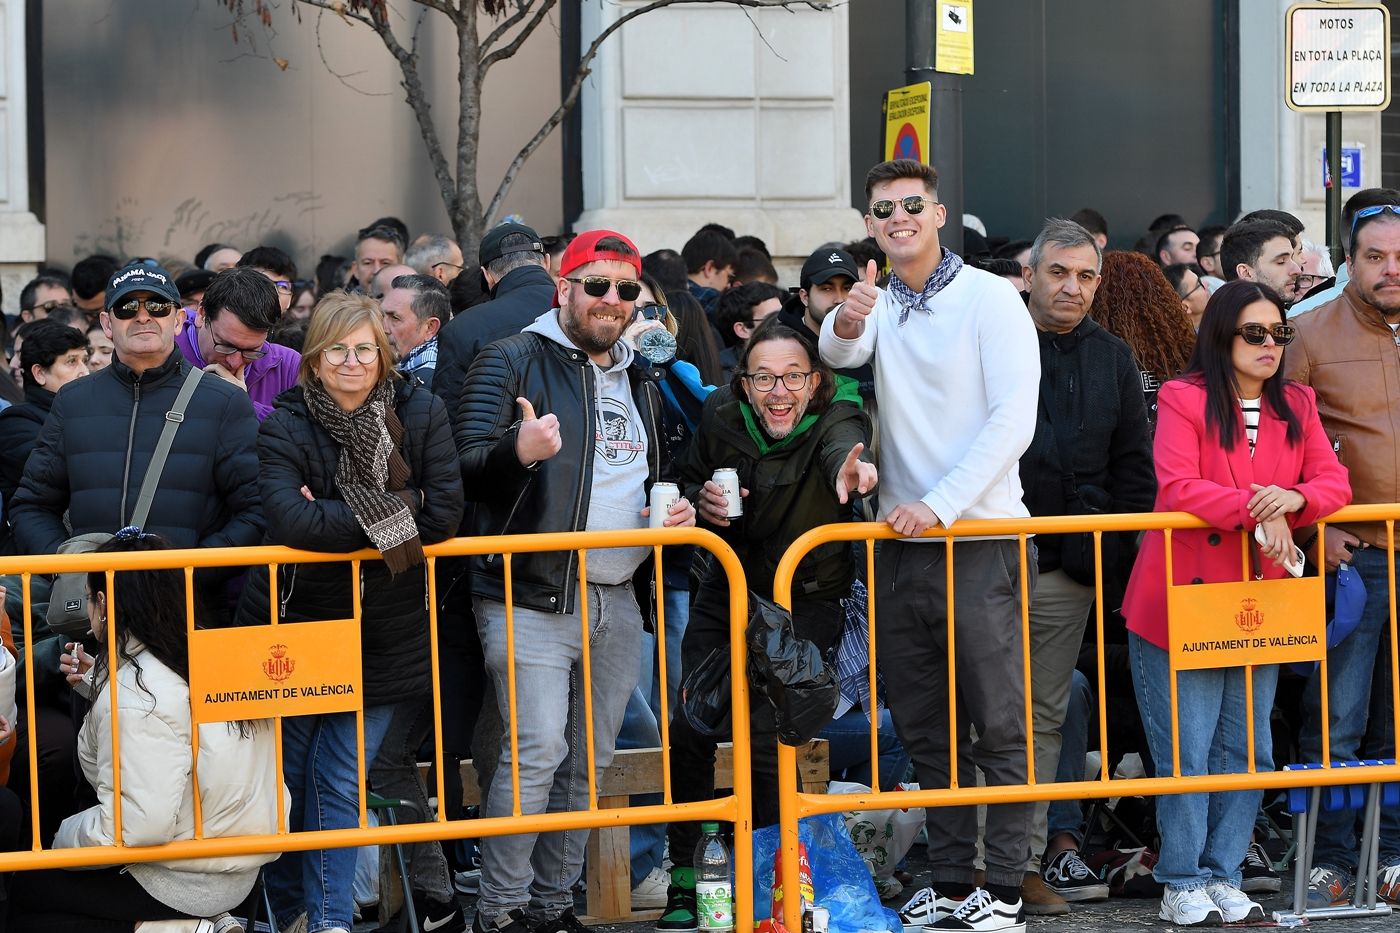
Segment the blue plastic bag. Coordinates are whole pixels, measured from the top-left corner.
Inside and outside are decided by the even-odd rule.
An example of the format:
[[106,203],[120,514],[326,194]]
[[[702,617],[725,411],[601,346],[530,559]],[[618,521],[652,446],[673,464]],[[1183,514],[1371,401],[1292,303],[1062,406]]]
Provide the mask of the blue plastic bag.
[[[858,933],[869,931],[904,932],[897,913],[881,904],[869,870],[857,852],[847,829],[843,814],[835,813],[804,818],[799,823],[799,838],[806,847],[817,905],[829,910],[829,933]],[[771,826],[756,831],[753,836],[754,892],[755,920],[761,919],[771,906],[774,862],[779,843],[779,827]]]

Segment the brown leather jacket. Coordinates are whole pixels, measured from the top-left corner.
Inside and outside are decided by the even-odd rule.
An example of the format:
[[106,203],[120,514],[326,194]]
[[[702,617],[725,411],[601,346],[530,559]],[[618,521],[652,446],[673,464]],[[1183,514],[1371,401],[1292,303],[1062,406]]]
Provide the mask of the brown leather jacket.
[[[1342,464],[1349,469],[1354,503],[1400,503],[1400,336],[1390,329],[1377,310],[1360,300],[1353,280],[1337,298],[1291,320],[1299,334],[1284,356],[1285,376],[1314,388],[1322,424]],[[1367,544],[1385,548],[1385,528],[1380,523],[1343,526]]]

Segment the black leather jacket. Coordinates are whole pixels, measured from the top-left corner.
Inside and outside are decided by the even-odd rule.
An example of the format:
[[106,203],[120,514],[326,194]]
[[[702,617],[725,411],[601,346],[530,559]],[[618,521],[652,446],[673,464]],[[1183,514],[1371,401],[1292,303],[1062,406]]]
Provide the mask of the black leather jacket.
[[[594,372],[586,354],[529,331],[502,339],[484,348],[473,362],[452,419],[467,499],[477,502],[473,531],[479,535],[524,534],[585,530],[591,492],[596,413]],[[514,602],[542,612],[572,613],[578,590],[576,552],[517,553],[511,560]],[[647,431],[648,487],[671,468],[659,431],[662,404],[657,384],[664,374],[638,357],[628,371],[634,401]],[[527,397],[538,415],[553,413],[559,418],[562,447],[557,455],[527,468],[516,457],[515,444],[520,421],[516,397]],[[504,564],[499,553],[473,559],[472,592],[487,598],[504,600]]]

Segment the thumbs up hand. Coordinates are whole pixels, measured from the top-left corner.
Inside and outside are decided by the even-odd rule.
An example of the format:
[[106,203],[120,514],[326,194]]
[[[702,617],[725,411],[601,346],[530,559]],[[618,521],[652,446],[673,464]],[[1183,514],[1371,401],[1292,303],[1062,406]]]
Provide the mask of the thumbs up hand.
[[878,268],[874,259],[867,262],[865,277],[853,286],[846,301],[839,308],[834,326],[835,335],[844,339],[853,339],[860,336],[864,329],[866,318],[873,312],[880,295],[880,289],[875,285],[878,274]]
[[522,465],[529,466],[552,457],[560,451],[562,444],[558,419],[554,413],[548,413],[541,417],[537,417],[530,400],[519,396],[516,401],[521,411],[521,420],[516,439],[516,454]]

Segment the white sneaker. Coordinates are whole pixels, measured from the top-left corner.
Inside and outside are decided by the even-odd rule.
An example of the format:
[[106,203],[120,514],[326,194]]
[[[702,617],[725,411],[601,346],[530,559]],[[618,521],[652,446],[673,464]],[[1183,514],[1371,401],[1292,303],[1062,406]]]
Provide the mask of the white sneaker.
[[1227,882],[1217,880],[1209,883],[1206,889],[1209,899],[1219,908],[1224,922],[1233,923],[1249,920],[1263,920],[1264,914],[1262,906],[1248,897],[1242,890]]
[[655,867],[631,890],[631,906],[634,911],[660,909],[666,907],[670,875],[659,867]]
[[1023,904],[1020,898],[1011,903],[1004,902],[983,888],[976,888],[951,914],[935,923],[929,929],[935,931],[951,930],[974,931],[981,933],[1025,933],[1025,924]]
[[1187,889],[1176,889],[1168,887],[1164,891],[1159,912],[1159,919],[1181,926],[1218,926],[1222,924],[1221,912],[1204,887],[1195,887]]
[[938,895],[932,887],[924,887],[916,892],[897,913],[907,933],[916,933],[949,915],[959,906],[960,901]]

